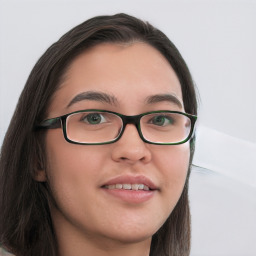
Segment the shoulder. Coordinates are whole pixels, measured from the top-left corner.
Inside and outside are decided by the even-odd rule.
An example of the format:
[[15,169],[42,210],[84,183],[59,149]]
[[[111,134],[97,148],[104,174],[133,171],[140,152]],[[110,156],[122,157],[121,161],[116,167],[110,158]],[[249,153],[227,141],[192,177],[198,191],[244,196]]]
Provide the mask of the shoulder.
[[0,246],[0,256],[14,256],[14,255],[8,252],[2,248]]

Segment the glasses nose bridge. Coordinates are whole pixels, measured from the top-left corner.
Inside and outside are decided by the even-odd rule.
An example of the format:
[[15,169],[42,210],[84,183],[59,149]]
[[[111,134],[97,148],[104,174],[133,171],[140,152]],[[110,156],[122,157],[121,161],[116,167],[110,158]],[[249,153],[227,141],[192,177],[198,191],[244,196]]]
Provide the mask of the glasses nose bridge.
[[139,130],[140,124],[141,115],[129,116],[122,115],[124,116],[122,116],[123,126],[123,133],[125,129],[127,124],[131,124],[135,125],[136,128],[139,134],[140,135],[141,135],[140,132],[140,128]]

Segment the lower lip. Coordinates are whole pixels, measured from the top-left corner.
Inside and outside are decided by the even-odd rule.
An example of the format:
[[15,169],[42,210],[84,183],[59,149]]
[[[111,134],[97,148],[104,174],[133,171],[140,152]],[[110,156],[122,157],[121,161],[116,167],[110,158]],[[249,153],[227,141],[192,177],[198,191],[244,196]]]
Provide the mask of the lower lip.
[[103,188],[106,193],[110,195],[120,199],[125,202],[130,203],[136,204],[145,202],[151,199],[154,195],[156,191],[157,190],[151,190],[147,191],[143,190],[133,190],[115,189],[109,189]]

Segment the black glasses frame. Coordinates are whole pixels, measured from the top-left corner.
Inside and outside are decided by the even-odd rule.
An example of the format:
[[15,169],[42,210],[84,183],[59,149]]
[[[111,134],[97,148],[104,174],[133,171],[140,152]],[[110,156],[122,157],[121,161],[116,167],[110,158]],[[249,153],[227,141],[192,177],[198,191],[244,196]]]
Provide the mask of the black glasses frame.
[[[73,112],[57,117],[49,119],[43,121],[35,127],[38,129],[51,129],[62,128],[64,137],[67,142],[75,144],[84,145],[101,145],[114,143],[120,139],[124,132],[125,128],[127,124],[134,124],[138,132],[141,139],[145,142],[150,144],[161,145],[177,145],[182,144],[188,141],[192,137],[197,117],[196,115],[188,114],[183,112],[177,111],[162,110],[158,111],[153,111],[131,116],[124,115],[119,113],[105,110],[93,109],[89,109],[83,110]],[[70,140],[67,136],[66,121],[68,116],[78,113],[82,113],[84,112],[102,112],[114,114],[118,116],[122,119],[123,125],[122,129],[118,137],[113,140],[105,142],[99,143],[83,143]],[[145,139],[141,131],[140,122],[141,118],[146,115],[155,113],[174,113],[183,115],[187,117],[191,120],[191,129],[189,134],[186,139],[180,142],[170,143],[164,143],[152,142]]]

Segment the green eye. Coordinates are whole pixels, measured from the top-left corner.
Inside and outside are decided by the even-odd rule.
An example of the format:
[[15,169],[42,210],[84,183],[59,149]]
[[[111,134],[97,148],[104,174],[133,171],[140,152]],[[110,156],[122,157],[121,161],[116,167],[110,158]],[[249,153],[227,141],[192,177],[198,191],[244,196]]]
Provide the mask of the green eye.
[[89,114],[83,118],[83,121],[90,124],[95,125],[95,124],[99,124],[105,121],[104,117],[100,114],[96,113],[93,113]]
[[161,115],[153,117],[151,122],[155,125],[160,126],[164,126],[169,124],[173,124],[173,121],[171,117],[163,116],[164,115]]

